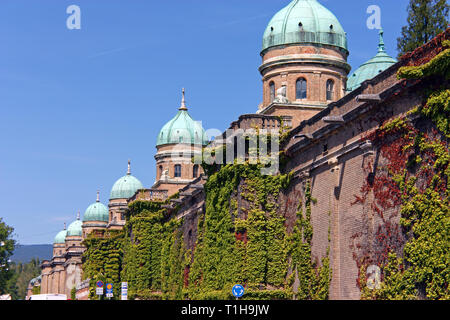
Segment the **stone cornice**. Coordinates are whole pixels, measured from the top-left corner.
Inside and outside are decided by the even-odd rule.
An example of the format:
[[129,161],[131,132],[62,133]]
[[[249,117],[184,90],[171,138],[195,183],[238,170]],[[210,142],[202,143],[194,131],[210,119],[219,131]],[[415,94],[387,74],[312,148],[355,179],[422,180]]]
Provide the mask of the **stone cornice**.
[[327,108],[327,104],[320,105],[316,105],[299,103],[282,103],[272,102],[271,104],[264,108],[258,111],[258,114],[264,115],[266,113],[276,108],[285,109],[289,109],[308,110],[316,110],[320,111],[325,109]]
[[[128,205],[128,203],[126,202],[121,202],[119,203],[109,203],[108,206],[109,208],[122,207],[127,207]],[[126,200],[128,199],[123,199]]]
[[107,222],[94,221],[92,222],[84,222],[82,226],[82,228],[93,228],[91,227],[105,228],[107,224]]
[[303,47],[308,46],[320,48],[329,48],[343,53],[347,55],[349,54],[349,51],[346,49],[332,45],[312,42],[303,42],[301,43],[290,43],[271,46],[261,51],[261,54],[260,52],[261,57],[264,57],[264,55],[273,50],[278,50],[286,48],[286,47],[301,46]]
[[266,74],[269,70],[282,67],[293,66],[316,65],[320,65],[333,66],[344,70],[347,74],[351,71],[351,66],[344,60],[330,56],[325,55],[307,54],[298,54],[292,55],[280,56],[276,58],[270,59],[264,62],[259,68],[259,70],[262,75]]

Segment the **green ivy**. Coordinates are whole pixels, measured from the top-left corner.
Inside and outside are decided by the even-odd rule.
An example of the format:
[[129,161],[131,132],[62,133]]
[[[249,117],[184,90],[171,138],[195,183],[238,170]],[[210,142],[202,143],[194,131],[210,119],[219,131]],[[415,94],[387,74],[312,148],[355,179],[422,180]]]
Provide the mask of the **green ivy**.
[[97,281],[102,281],[105,283],[113,283],[113,289],[114,299],[119,298],[121,280],[120,275],[122,267],[123,251],[123,240],[124,236],[122,231],[105,231],[102,236],[91,234],[84,240],[83,244],[87,248],[83,255],[83,275],[84,279],[90,279],[89,299],[94,300],[99,299],[95,292],[95,285]]
[[298,292],[293,292],[296,298],[302,300],[312,299],[315,300],[323,300],[328,299],[329,293],[329,286],[332,275],[329,258],[329,247],[327,250],[327,254],[322,260],[322,266],[318,266],[312,261],[311,244],[312,244],[313,230],[311,219],[312,204],[314,204],[318,201],[312,197],[310,181],[307,181],[305,191],[305,216],[303,213],[303,205],[302,201],[299,202],[297,215],[298,219],[294,227],[292,235],[290,235],[290,243],[289,252],[292,259],[292,269],[294,272],[290,275],[289,280],[290,288],[293,288],[296,277],[299,282]]
[[[450,80],[450,49],[446,49],[440,53],[432,59],[427,63],[420,66],[406,66],[400,68],[397,75],[398,79],[420,79],[433,76],[443,76],[446,80]],[[448,48],[448,41],[443,45]]]
[[[410,112],[419,115],[421,123],[431,122],[435,128],[427,131],[415,129],[413,123],[405,117],[381,128],[380,131],[388,135],[396,134],[401,138],[413,136],[411,143],[404,146],[402,152],[411,156],[404,164],[400,174],[388,176],[401,193],[400,224],[407,240],[402,249],[402,257],[391,251],[387,262],[380,266],[384,272],[381,287],[375,291],[367,288],[365,273],[367,266],[361,266],[360,282],[363,299],[450,299],[448,285],[450,281],[450,255],[449,251],[450,235],[450,214],[449,169],[450,157],[448,142],[450,135],[449,127],[450,105],[450,90],[430,86],[426,91],[424,103]],[[415,79],[434,77],[440,80],[444,87],[448,89],[450,52],[448,48],[423,66],[400,68],[398,78]],[[393,131],[400,123],[404,124],[398,132]],[[417,131],[412,133],[410,127]]]

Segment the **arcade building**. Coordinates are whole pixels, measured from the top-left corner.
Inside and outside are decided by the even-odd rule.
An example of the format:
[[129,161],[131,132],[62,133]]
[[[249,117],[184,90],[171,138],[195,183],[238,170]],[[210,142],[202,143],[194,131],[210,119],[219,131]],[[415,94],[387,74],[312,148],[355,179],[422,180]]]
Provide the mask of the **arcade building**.
[[[357,299],[359,294],[354,278],[358,271],[347,248],[342,244],[349,239],[350,229],[358,228],[356,224],[346,225],[362,210],[348,204],[353,200],[345,198],[352,188],[359,191],[362,177],[361,161],[372,155],[369,144],[359,144],[361,137],[369,129],[369,125],[357,125],[353,122],[355,117],[361,117],[381,103],[384,96],[392,95],[393,89],[400,86],[394,72],[405,62],[398,62],[386,52],[382,31],[367,42],[372,44],[374,56],[352,72],[347,60],[350,53],[347,45],[348,37],[337,17],[317,0],[292,0],[270,20],[263,35],[261,55],[262,63],[259,69],[262,79],[262,102],[253,113],[243,115],[229,127],[235,129],[256,126],[261,128],[280,127],[280,118],[292,133],[286,147],[292,159],[287,167],[294,171],[299,181],[305,176],[316,177],[312,195],[331,207],[313,209],[313,224],[320,231],[317,236],[327,240],[329,227],[331,240],[331,262],[333,274],[330,291],[330,299]],[[80,300],[87,281],[82,282],[82,257],[84,250],[82,242],[90,233],[100,230],[119,230],[125,226],[125,213],[129,203],[135,200],[165,200],[179,192],[178,198],[173,200],[184,209],[183,216],[196,215],[195,198],[206,178],[201,166],[192,163],[191,159],[202,152],[202,148],[210,143],[204,129],[189,114],[183,88],[181,103],[175,117],[164,125],[156,138],[156,180],[151,187],[146,189],[139,179],[131,174],[130,160],[126,174],[112,186],[107,204],[102,204],[99,192],[94,202],[71,223],[55,236],[53,247],[53,259],[42,262],[41,293],[57,293],[69,295],[75,287]],[[313,238],[313,253],[319,255],[326,251],[319,238]],[[332,223],[328,228],[328,214]]]

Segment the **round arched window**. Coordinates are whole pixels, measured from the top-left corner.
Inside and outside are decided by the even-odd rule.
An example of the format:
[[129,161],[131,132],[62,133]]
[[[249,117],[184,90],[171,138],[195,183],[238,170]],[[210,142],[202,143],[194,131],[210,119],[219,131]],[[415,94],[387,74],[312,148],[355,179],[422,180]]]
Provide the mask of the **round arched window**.
[[301,78],[297,80],[296,85],[296,99],[307,99],[307,82],[305,78]]
[[326,99],[329,100],[334,100],[334,81],[330,79],[329,79],[326,84]]
[[275,84],[274,82],[270,82],[269,86],[270,90],[270,100],[272,103],[275,99]]

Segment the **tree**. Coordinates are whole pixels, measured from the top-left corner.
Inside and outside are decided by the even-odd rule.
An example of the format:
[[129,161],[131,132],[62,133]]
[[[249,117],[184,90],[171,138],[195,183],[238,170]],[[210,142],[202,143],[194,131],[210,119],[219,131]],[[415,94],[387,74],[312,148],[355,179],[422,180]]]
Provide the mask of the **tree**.
[[[17,263],[12,262],[10,266],[10,270],[12,271],[13,275],[8,282],[7,292],[11,295],[13,300],[22,300],[26,297],[27,289],[31,279],[35,278],[40,275],[41,271],[40,266],[40,262],[38,258],[33,258],[30,262],[25,264],[21,262]],[[39,287],[33,287],[34,291],[39,289]]]
[[13,228],[5,224],[0,217],[0,294],[5,294],[7,289],[8,281],[13,275],[14,273],[10,268],[9,263],[9,259],[14,251],[15,245],[15,240],[11,239],[12,234],[14,230]]
[[447,2],[447,0],[410,0],[408,7],[408,17],[407,19],[408,25],[402,28],[402,36],[396,40],[399,53],[399,57],[405,53],[410,52],[426,43],[432,39],[438,34],[446,30],[449,23],[449,12],[450,6]]

